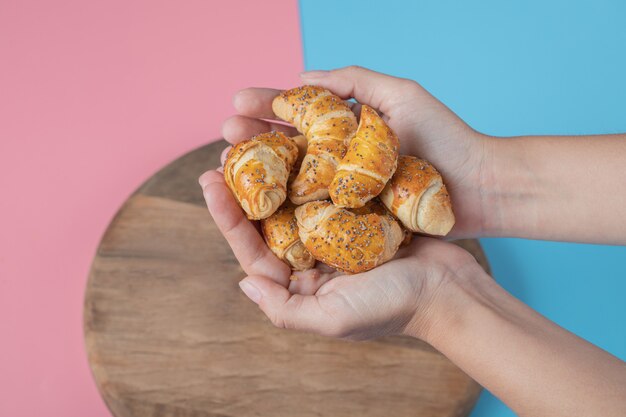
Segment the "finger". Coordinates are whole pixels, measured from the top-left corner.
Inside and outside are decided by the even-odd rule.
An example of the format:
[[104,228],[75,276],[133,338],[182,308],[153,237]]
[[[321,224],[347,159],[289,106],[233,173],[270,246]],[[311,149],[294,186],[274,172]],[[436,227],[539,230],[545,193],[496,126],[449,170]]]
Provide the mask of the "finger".
[[305,271],[294,271],[291,277],[291,281],[288,288],[290,293],[294,294],[309,295],[314,295],[321,286],[339,274],[337,272],[331,273],[322,273],[319,269],[315,268]]
[[317,85],[328,89],[344,99],[355,98],[359,103],[366,104],[383,112],[389,114],[394,101],[406,94],[406,90],[409,85],[414,86],[418,85],[410,80],[394,77],[356,66],[351,66],[329,71],[314,71],[302,73],[301,78],[305,83]]
[[330,294],[321,297],[312,295],[291,294],[286,288],[263,276],[249,276],[240,282],[240,288],[251,300],[258,304],[260,308],[276,327],[308,331],[330,336],[341,336],[342,329],[339,320],[328,312],[334,310],[323,305],[329,303],[334,295]]
[[245,116],[256,118],[273,119],[277,119],[277,118],[272,109],[272,100],[281,93],[281,90],[266,88],[253,88],[244,89],[237,92],[233,98],[233,104],[238,113]]
[[222,126],[222,135],[226,141],[232,144],[236,144],[244,140],[250,139],[253,136],[262,133],[273,131],[279,131],[284,133],[290,137],[297,135],[298,133],[296,129],[287,125],[258,119],[240,115],[235,115],[225,120]]
[[227,146],[222,152],[220,156],[220,160],[222,167],[223,167],[225,163],[226,157],[232,146]]
[[259,274],[269,277],[278,283],[286,287],[289,281],[290,269],[285,263],[276,258],[264,241],[253,224],[246,218],[244,213],[235,200],[225,183],[223,175],[215,171],[208,171],[201,176],[199,180],[202,187],[207,206],[216,224],[226,239],[246,274]]

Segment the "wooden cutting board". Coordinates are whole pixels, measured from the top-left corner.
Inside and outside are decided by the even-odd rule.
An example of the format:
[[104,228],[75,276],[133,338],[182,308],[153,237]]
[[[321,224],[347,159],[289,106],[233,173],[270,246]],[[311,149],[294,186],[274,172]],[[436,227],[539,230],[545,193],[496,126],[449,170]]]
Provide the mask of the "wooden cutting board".
[[[264,416],[272,417],[357,416],[402,417],[407,416],[468,416],[480,392],[480,386],[427,344],[410,338],[391,337],[369,342],[349,342],[274,328],[266,317],[239,290],[237,283],[245,275],[206,210],[197,178],[204,170],[218,166],[220,153],[227,143],[219,141],[183,156],[157,173],[129,198],[114,218],[103,237],[92,265],[85,299],[84,326],[88,357],[97,386],[115,417],[148,416],[241,417]],[[487,270],[487,262],[477,240],[464,240],[457,243],[473,253]]]

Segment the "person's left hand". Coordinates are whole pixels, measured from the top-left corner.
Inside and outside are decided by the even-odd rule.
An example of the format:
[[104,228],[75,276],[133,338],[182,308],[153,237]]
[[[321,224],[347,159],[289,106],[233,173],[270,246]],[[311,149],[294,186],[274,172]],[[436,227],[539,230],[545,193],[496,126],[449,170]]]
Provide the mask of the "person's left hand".
[[275,326],[312,332],[329,336],[362,340],[393,334],[406,334],[425,339],[432,320],[440,321],[441,317],[434,317],[434,306],[442,287],[463,268],[481,268],[469,253],[450,243],[431,238],[415,237],[411,244],[401,249],[393,260],[365,273],[345,275],[322,265],[312,270],[294,273],[295,280],[289,279],[292,275],[290,268],[276,257],[265,243],[254,224],[247,219],[225,183],[223,175],[220,171],[208,171],[199,178],[209,211],[234,252],[247,276],[239,284],[244,293],[261,308]]

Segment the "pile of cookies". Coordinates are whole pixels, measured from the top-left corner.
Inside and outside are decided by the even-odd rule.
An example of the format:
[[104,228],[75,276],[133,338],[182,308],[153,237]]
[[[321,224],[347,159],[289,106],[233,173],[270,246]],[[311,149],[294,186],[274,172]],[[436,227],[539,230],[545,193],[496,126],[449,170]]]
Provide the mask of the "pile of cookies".
[[409,241],[412,232],[444,236],[450,231],[455,221],[449,196],[440,174],[430,163],[417,157],[399,154],[399,138],[374,109],[363,104],[359,122],[348,104],[328,90],[314,86],[302,86],[282,93],[273,100],[273,110],[277,117],[294,125],[302,135],[292,139],[277,131],[260,134],[236,145],[228,153],[224,167],[224,179],[249,219],[261,220],[262,230],[267,244],[277,256],[297,271],[312,268],[317,260],[344,272],[355,273],[369,270],[391,259],[402,243]]

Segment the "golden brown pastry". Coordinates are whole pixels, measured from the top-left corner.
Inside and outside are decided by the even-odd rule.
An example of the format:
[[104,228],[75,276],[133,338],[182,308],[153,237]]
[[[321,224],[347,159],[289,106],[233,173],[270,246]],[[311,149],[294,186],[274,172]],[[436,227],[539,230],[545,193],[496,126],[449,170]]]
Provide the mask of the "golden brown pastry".
[[313,86],[303,86],[283,92],[273,100],[272,108],[276,116],[294,125],[298,131],[305,135],[308,142],[306,155],[303,160],[298,174],[291,185],[289,197],[293,203],[300,204],[310,201],[329,198],[328,187],[334,176],[336,167],[345,153],[346,145],[355,134],[357,126],[356,117],[349,107],[343,100],[324,88]]
[[[363,214],[374,213],[382,215],[392,215],[389,211],[385,206],[380,200],[379,198],[374,198],[368,202],[362,207],[348,210],[356,214]],[[408,246],[412,241],[413,235],[414,234],[400,223],[399,224],[403,234],[403,239],[399,247]]]
[[437,170],[427,161],[413,156],[403,155],[399,157],[397,170],[380,195],[380,199],[385,205],[402,223],[405,227],[411,231],[443,236],[447,235],[454,225],[455,221],[450,198],[441,176]]
[[276,256],[287,263],[293,270],[304,270],[311,269],[315,263],[315,259],[304,246],[299,237],[297,222],[294,214],[296,206],[287,201],[276,212],[266,219],[261,220],[261,228],[267,244]]
[[385,185],[392,176],[396,169],[398,157],[399,141],[396,135],[376,112],[367,105],[362,105],[360,120],[355,136],[350,141],[346,154],[337,167],[334,178],[329,188],[330,197],[338,207],[356,208],[361,207],[368,201],[380,194]]
[[298,225],[300,238],[304,245],[315,258],[339,270],[354,273],[364,272],[384,263],[393,257],[404,237],[401,228],[394,218],[390,214],[365,213],[363,209],[357,213],[338,207],[327,201],[313,201],[296,208],[295,213]]
[[280,132],[271,132],[258,135],[233,147],[227,155],[224,170],[225,181],[241,206],[247,214],[248,218],[257,220],[267,218],[277,210],[286,199],[286,187],[289,174],[297,158],[297,148],[293,141]]

